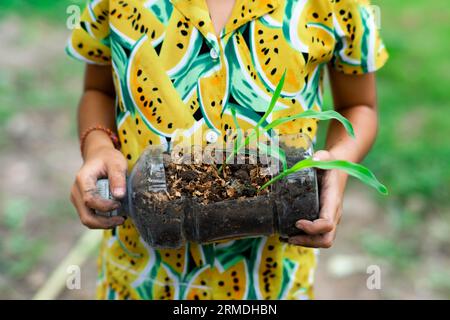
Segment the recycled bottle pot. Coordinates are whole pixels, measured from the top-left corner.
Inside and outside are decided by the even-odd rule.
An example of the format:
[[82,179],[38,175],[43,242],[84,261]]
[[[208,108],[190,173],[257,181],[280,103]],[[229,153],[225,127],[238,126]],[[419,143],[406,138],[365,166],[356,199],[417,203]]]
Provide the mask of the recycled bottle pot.
[[[313,220],[318,218],[319,208],[318,183],[315,169],[304,169],[274,183],[267,194],[225,200],[204,204],[194,197],[187,197],[166,201],[167,190],[165,172],[165,164],[173,160],[162,147],[149,146],[141,155],[127,179],[127,194],[120,209],[108,213],[97,212],[97,214],[110,216],[117,215],[125,215],[131,217],[141,236],[148,245],[155,248],[179,248],[187,242],[205,243],[241,237],[264,236],[275,234],[285,238],[301,234],[300,230],[295,227],[295,222],[301,219]],[[288,167],[312,154],[312,144],[308,137],[302,135],[280,140],[280,145],[285,154]],[[98,191],[103,198],[112,198],[107,178],[97,182]],[[291,146],[289,141],[295,139],[297,143]],[[278,174],[277,170],[273,168],[271,175]],[[303,143],[298,147],[298,139],[302,139]]]

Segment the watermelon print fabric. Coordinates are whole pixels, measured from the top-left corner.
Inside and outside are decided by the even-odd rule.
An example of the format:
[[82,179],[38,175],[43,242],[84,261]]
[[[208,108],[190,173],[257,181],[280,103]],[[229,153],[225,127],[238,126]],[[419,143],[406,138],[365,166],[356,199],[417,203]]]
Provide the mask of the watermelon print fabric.
[[[88,63],[111,66],[116,92],[116,120],[123,153],[131,169],[142,151],[149,145],[169,145],[176,129],[183,128],[193,135],[213,130],[224,140],[231,129],[239,128],[245,130],[253,127],[267,107],[276,86],[285,70],[286,79],[281,98],[271,116],[272,120],[301,112],[306,109],[321,109],[324,70],[327,64],[346,74],[361,74],[375,71],[386,62],[387,54],[378,34],[371,8],[366,0],[236,0],[231,17],[218,38],[215,34],[205,0],[89,0],[83,14],[80,28],[73,30],[66,51],[73,57]],[[98,298],[105,299],[312,299],[313,276],[316,264],[316,250],[281,243],[276,236],[239,239],[202,245],[191,243],[178,250],[156,250],[144,244],[129,218],[124,225],[105,232],[99,259]],[[313,118],[286,123],[280,130],[281,134],[305,133],[314,139],[318,124]]]

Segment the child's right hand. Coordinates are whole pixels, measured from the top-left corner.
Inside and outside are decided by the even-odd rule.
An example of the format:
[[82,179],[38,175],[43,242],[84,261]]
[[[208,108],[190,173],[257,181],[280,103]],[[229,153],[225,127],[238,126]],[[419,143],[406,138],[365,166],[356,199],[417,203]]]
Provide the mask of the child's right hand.
[[81,222],[90,229],[109,229],[124,223],[124,218],[119,216],[113,217],[104,217],[95,214],[95,210],[106,212],[116,209],[121,205],[118,201],[102,199],[97,192],[96,183],[98,179],[106,177],[110,180],[110,189],[115,199],[119,199],[125,197],[127,163],[123,155],[111,145],[104,145],[93,148],[91,147],[89,152],[85,154],[85,160],[83,165],[77,174],[76,178],[71,191],[71,201],[75,207],[80,217]]

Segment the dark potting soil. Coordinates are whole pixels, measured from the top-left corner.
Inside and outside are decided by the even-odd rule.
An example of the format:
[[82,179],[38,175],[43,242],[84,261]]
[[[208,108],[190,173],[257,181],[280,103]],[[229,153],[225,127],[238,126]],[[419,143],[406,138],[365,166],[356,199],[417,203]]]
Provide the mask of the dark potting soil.
[[256,164],[233,164],[224,166],[223,170],[219,172],[218,166],[209,164],[179,164],[171,163],[166,165],[166,177],[169,200],[177,199],[183,197],[190,197],[205,205],[210,203],[233,199],[252,197],[259,195],[264,195],[268,193],[270,189],[266,188],[258,193],[258,189],[263,185],[270,180],[267,168]]
[[217,170],[219,166],[208,164],[181,164],[165,162],[167,192],[150,192],[145,188],[133,191],[133,201],[135,209],[132,217],[143,238],[152,246],[170,248],[180,247],[187,240],[202,243],[244,236],[270,235],[278,232],[283,236],[299,235],[299,230],[295,228],[295,221],[301,218],[315,219],[318,211],[315,181],[303,176],[284,181],[258,192],[259,188],[271,179],[267,166],[256,164],[232,164],[224,166],[222,171]]

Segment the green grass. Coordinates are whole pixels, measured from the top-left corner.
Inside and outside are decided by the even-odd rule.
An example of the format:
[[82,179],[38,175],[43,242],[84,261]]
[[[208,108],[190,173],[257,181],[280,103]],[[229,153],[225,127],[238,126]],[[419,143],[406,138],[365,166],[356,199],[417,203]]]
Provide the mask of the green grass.
[[13,1],[0,1],[0,18],[9,14],[15,14],[28,19],[39,18],[45,17],[53,22],[60,23],[64,23],[67,17],[66,10],[69,5],[77,5],[81,7],[85,6],[86,0],[62,0],[58,1],[52,0],[15,0]]
[[77,62],[70,62],[61,49],[61,57],[46,67],[36,66],[36,69],[4,70],[0,73],[0,127],[4,124],[13,116],[18,112],[30,110],[66,108],[70,107],[74,108],[81,92],[82,84],[74,85],[73,79],[82,79],[83,65]]
[[379,137],[372,153],[367,160],[371,167],[376,170],[400,201],[405,201],[409,196],[424,195],[432,203],[448,205],[450,200],[448,185],[450,181],[450,143],[443,143],[450,135],[450,74],[445,71],[450,69],[450,64],[444,53],[450,51],[450,42],[445,40],[450,33],[450,25],[445,22],[450,20],[450,4],[444,0],[433,1],[418,0],[407,3],[379,1],[382,8],[382,33],[391,57],[387,66],[379,73],[379,93],[381,124]]
[[32,204],[25,198],[15,198],[6,200],[3,206],[3,217],[0,228],[7,229],[5,241],[0,244],[0,255],[2,258],[0,262],[0,270],[5,273],[17,277],[21,277],[31,270],[45,249],[45,242],[42,238],[37,239],[29,236],[24,231],[24,224],[26,216],[31,212]]

